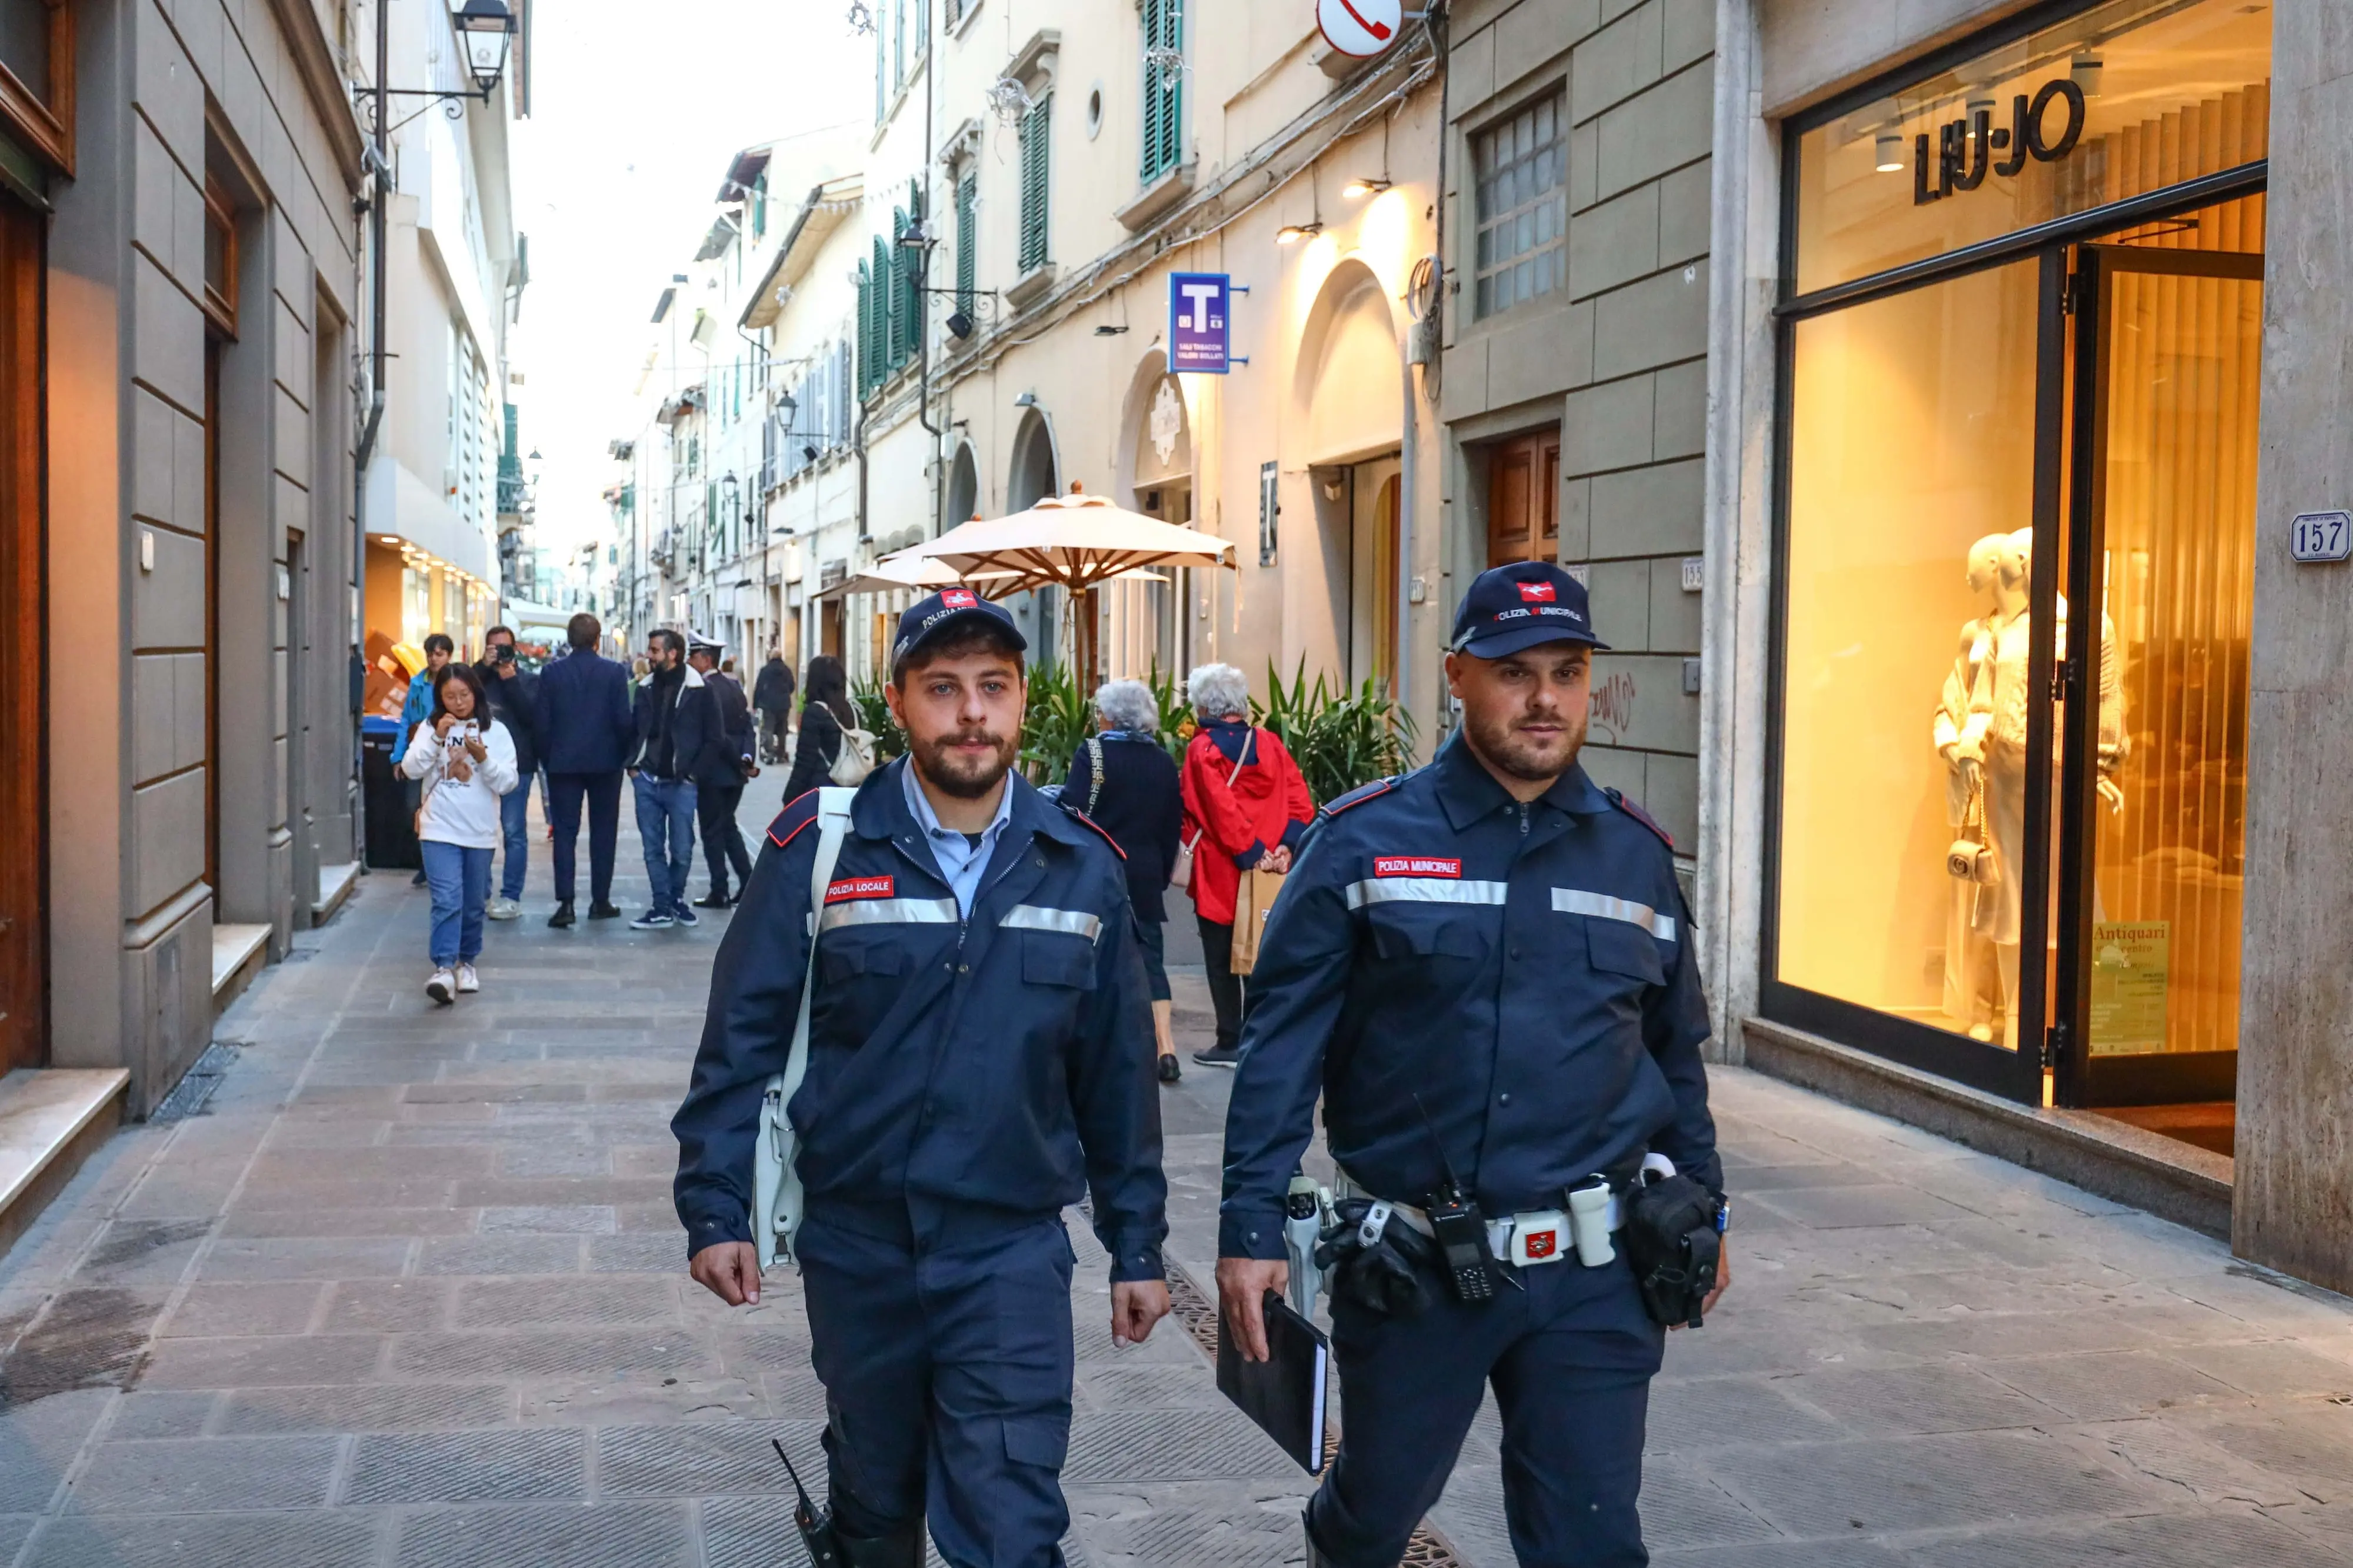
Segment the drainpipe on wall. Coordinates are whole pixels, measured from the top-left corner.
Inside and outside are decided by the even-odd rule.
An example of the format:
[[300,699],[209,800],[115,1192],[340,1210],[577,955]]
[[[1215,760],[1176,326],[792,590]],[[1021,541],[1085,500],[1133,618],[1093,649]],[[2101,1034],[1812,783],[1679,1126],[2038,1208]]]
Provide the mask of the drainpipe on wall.
[[[370,292],[370,407],[355,453],[353,510],[353,643],[364,662],[365,655],[367,505],[366,478],[374,457],[385,408],[387,289],[387,207],[391,188],[387,145],[389,26],[389,0],[376,0],[374,99],[375,136],[366,159],[374,188],[369,205]],[[354,811],[354,859],[363,874],[366,874],[364,783],[355,735],[353,778],[359,808]],[[354,713],[355,731],[361,714]]]

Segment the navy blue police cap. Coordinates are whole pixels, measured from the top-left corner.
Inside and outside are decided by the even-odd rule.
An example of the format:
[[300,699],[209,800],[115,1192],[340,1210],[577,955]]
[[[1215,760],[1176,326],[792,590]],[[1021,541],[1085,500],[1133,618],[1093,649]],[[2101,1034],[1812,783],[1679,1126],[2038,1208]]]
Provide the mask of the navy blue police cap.
[[1465,595],[1456,619],[1451,647],[1481,658],[1499,658],[1550,642],[1573,642],[1599,649],[1608,648],[1593,632],[1587,587],[1552,562],[1525,562],[1493,568],[1478,575]]
[[894,666],[920,648],[961,629],[985,624],[1001,633],[1017,651],[1027,651],[1027,641],[1008,611],[970,588],[959,585],[948,587],[918,602],[902,615],[893,646],[892,661]]

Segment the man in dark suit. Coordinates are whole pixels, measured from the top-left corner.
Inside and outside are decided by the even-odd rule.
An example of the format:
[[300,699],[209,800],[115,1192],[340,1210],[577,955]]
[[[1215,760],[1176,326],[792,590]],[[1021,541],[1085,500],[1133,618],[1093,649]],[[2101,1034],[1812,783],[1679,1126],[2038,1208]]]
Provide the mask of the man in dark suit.
[[575,924],[576,840],[585,800],[589,821],[592,900],[590,920],[617,918],[621,910],[611,901],[623,770],[634,736],[628,677],[622,666],[596,653],[603,629],[595,616],[575,615],[567,625],[567,653],[542,673],[537,696],[537,731],[541,763],[548,773],[557,906],[548,924],[560,930]]
[[691,638],[689,661],[709,688],[719,721],[694,763],[699,827],[711,879],[710,893],[695,902],[698,909],[728,909],[734,903],[729,889],[729,868],[733,865],[737,887],[748,886],[752,862],[736,818],[747,780],[757,775],[756,740],[751,710],[740,683],[718,668],[724,646],[704,637]]

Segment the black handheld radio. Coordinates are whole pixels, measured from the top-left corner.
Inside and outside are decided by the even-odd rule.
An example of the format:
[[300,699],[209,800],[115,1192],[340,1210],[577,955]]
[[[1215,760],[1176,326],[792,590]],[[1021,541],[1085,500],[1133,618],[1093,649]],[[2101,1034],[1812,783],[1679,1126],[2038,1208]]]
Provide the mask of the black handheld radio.
[[797,1500],[793,1518],[807,1550],[812,1568],[846,1568],[847,1561],[835,1531],[829,1509],[817,1510],[801,1482],[780,1440],[771,1440],[793,1483]]
[[1415,1100],[1443,1173],[1444,1186],[1425,1200],[1425,1213],[1443,1257],[1452,1294],[1464,1304],[1489,1301],[1494,1294],[1494,1263],[1485,1222],[1472,1196],[1462,1188],[1419,1095]]

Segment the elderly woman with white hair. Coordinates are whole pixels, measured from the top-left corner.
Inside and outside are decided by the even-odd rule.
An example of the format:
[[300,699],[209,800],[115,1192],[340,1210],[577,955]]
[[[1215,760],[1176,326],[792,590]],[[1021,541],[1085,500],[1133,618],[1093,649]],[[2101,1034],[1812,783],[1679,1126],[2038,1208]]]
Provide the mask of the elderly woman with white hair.
[[1195,903],[1216,1019],[1216,1046],[1194,1056],[1202,1065],[1230,1068],[1239,1063],[1244,983],[1231,970],[1231,946],[1240,874],[1253,868],[1284,871],[1315,810],[1303,773],[1279,737],[1250,723],[1248,679],[1239,668],[1220,663],[1198,667],[1188,678],[1188,695],[1199,726],[1179,771],[1184,810],[1184,842],[1194,849],[1189,889]]
[[1143,681],[1127,679],[1106,682],[1094,695],[1099,734],[1085,742],[1071,760],[1062,799],[1084,811],[1124,851],[1131,900],[1145,955],[1158,1046],[1158,1072],[1164,1083],[1178,1082],[1181,1074],[1174,1046],[1171,992],[1166,971],[1164,895],[1176,862],[1183,814],[1176,767],[1156,737],[1160,718],[1154,693]]

